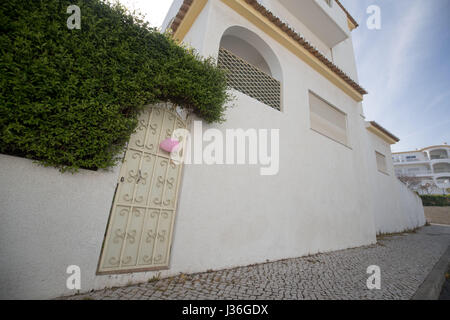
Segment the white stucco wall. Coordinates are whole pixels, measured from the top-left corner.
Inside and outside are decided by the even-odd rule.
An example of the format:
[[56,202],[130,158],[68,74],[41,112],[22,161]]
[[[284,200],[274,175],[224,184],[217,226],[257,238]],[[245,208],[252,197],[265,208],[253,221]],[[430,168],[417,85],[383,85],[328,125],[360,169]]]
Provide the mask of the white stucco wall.
[[93,281],[118,175],[118,171],[100,172],[81,170],[78,174],[62,173],[55,169],[42,167],[29,160],[0,154],[0,201],[1,205],[0,220],[0,299],[50,298],[69,292],[66,288],[66,267],[73,264],[81,266],[82,276],[82,286],[87,289]]
[[[210,1],[184,39],[204,56],[217,55],[221,36],[230,26],[241,26],[264,38],[279,60],[282,69],[283,101],[282,113],[236,91],[235,107],[228,109],[225,124],[208,126],[224,130],[228,128],[280,129],[280,172],[274,176],[260,176],[258,166],[186,165],[182,180],[169,269],[161,272],[161,276],[226,268],[370,244],[376,241],[376,232],[414,224],[416,218],[409,218],[408,212],[416,210],[420,225],[420,214],[415,197],[399,186],[397,193],[388,194],[378,191],[375,198],[373,189],[375,184],[384,183],[383,178],[370,173],[374,168],[371,162],[373,151],[361,113],[361,106],[295,56],[234,12],[220,1]],[[111,172],[97,172],[83,171],[75,175],[59,173],[56,169],[39,167],[29,160],[0,155],[0,200],[2,204],[0,242],[0,298],[48,298],[75,293],[66,289],[66,266],[73,264],[81,267],[82,277],[81,292],[145,281],[159,272],[99,276],[95,274],[118,175],[117,168]],[[308,99],[309,89],[347,114],[349,146],[344,146],[311,130]],[[379,201],[383,196],[388,197],[390,206],[380,207],[385,201]],[[400,207],[404,208],[398,219],[392,219]]]
[[[394,170],[390,145],[371,132],[367,132],[372,151],[371,168],[370,172],[373,181],[372,190],[375,203],[375,210],[374,214],[377,233],[389,233],[398,232],[422,226],[426,223],[421,199],[413,192],[400,182],[396,176]],[[379,172],[376,164],[375,151],[379,152],[386,156],[388,173]]]
[[353,80],[357,82],[359,81],[356,65],[356,62],[354,53],[354,49],[351,34],[348,39],[336,45],[332,49],[333,62],[338,66]]
[[324,54],[328,59],[332,60],[332,56],[330,47],[328,46],[303,23],[294,15],[282,4],[278,1],[270,0],[262,0],[259,2],[263,5],[276,16],[280,18],[284,22],[291,26],[295,31],[299,33],[307,39],[310,43]]
[[307,41],[308,41],[349,76],[353,80],[358,82],[358,75],[356,69],[356,62],[354,56],[353,44],[352,42],[351,33],[348,27],[347,16],[335,2],[330,9],[324,0],[318,0],[317,2],[319,6],[323,8],[340,27],[348,33],[349,37],[348,39],[341,42],[331,48],[314,33],[280,2],[275,0],[261,0],[260,2],[269,10],[272,12],[282,20],[290,25],[295,30],[304,36]]

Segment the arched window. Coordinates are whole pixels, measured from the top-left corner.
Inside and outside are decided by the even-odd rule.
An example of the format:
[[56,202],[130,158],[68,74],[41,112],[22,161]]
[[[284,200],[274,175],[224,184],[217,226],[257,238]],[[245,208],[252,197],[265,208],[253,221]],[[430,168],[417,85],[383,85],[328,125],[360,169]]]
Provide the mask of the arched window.
[[219,66],[228,70],[228,82],[231,87],[277,110],[281,110],[281,84],[282,76],[280,63],[272,50],[259,36],[247,29],[242,27],[234,26],[226,30],[221,39],[218,60]]

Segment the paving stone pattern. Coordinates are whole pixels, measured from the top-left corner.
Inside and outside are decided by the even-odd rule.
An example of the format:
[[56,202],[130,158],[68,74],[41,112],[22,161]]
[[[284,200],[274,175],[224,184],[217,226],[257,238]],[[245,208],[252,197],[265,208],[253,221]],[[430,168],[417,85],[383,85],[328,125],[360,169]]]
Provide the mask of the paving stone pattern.
[[[312,299],[410,299],[450,244],[450,227],[440,226],[426,226],[413,233],[380,237],[376,245],[321,254],[225,270],[173,277],[136,285],[102,290],[65,298],[66,299],[127,299],[141,300],[202,299],[214,300],[221,299],[271,300],[278,299],[289,300]],[[369,276],[366,272],[369,265],[378,265],[381,269],[381,290],[369,290],[365,284]]]

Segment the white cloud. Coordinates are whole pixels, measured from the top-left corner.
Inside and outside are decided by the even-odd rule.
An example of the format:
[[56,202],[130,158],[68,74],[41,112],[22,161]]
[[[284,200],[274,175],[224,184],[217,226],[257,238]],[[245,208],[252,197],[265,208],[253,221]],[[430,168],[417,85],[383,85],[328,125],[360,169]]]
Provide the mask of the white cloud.
[[416,46],[420,43],[421,31],[424,21],[424,16],[426,16],[429,6],[424,1],[416,0],[409,6],[404,7],[404,14],[399,23],[395,25],[396,29],[392,30],[391,37],[391,44],[393,49],[390,53],[390,60],[388,60],[388,78],[387,87],[389,95],[397,95],[403,86],[408,84],[411,71],[417,57],[422,56],[428,49],[424,46]]

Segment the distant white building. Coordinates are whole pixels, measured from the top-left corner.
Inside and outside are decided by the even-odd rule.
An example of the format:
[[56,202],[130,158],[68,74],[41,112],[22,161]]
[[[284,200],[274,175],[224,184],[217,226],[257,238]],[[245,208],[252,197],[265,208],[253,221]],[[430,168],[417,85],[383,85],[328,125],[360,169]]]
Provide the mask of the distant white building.
[[424,148],[420,150],[393,153],[393,158],[395,170],[395,174],[399,177],[417,177],[417,183],[414,189],[422,194],[430,193],[433,194],[450,194],[450,146],[443,144],[445,145],[432,146]]

